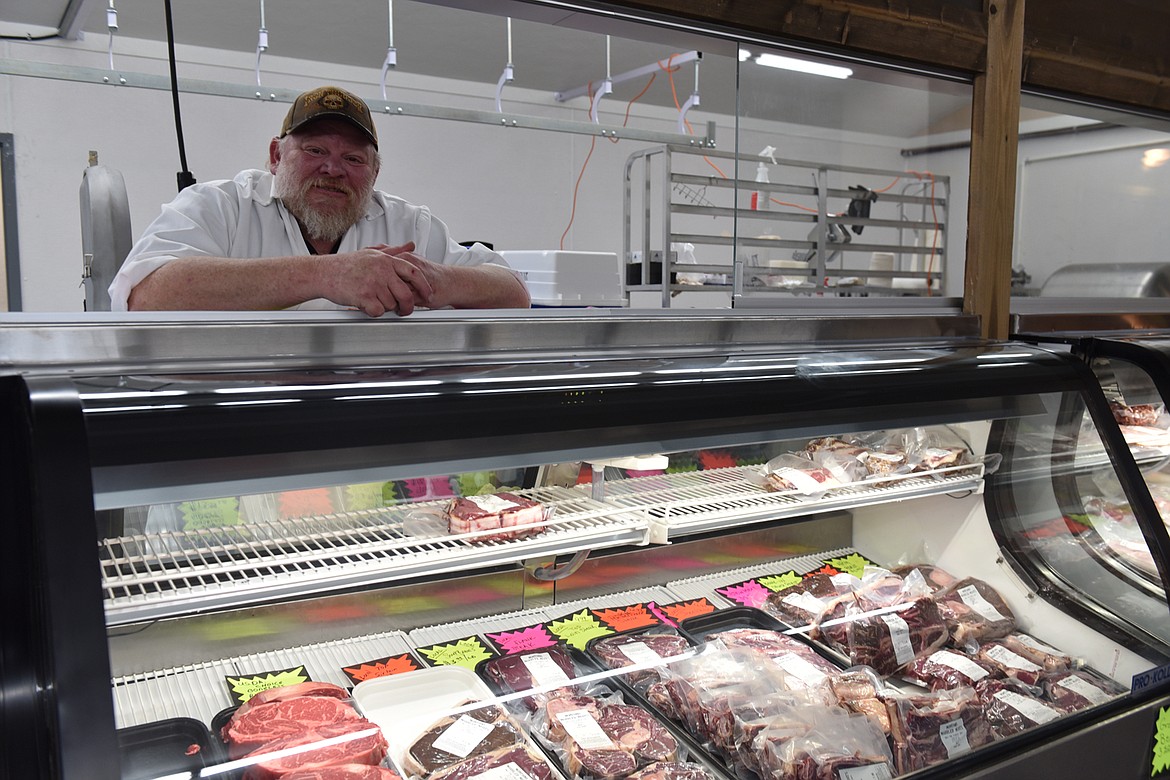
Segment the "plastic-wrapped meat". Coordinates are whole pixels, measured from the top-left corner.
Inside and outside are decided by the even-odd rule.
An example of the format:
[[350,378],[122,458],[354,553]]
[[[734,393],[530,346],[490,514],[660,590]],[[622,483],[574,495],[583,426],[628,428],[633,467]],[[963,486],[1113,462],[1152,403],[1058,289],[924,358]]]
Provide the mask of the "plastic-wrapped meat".
[[677,756],[678,745],[673,736],[649,713],[636,706],[598,701],[594,706],[559,712],[556,716],[564,736],[558,740],[566,767],[574,777],[607,778],[627,777],[640,767],[653,763],[672,760]]
[[693,762],[660,762],[649,765],[630,776],[630,780],[718,780],[704,765]]
[[831,780],[847,777],[846,770],[867,767],[867,777],[893,777],[892,756],[885,737],[866,717],[852,714],[838,708],[808,707],[802,712],[809,727],[804,734],[784,735],[782,739],[775,739],[765,732],[761,758],[762,776],[779,780]]
[[652,707],[661,715],[673,721],[677,721],[681,719],[670,691],[669,683],[665,680],[659,680],[646,687],[644,695]]
[[878,614],[870,613],[854,613],[847,625],[848,646],[852,665],[869,665],[883,676],[891,675],[909,664],[917,657],[940,648],[947,641],[949,634],[936,603],[928,597],[900,605],[898,610]]
[[427,780],[473,780],[493,769],[510,766],[508,777],[525,777],[531,780],[554,780],[554,773],[547,761],[525,746],[518,745],[508,749],[477,755],[434,774]]
[[[547,688],[568,682],[577,675],[571,658],[562,648],[555,647],[545,650],[527,652],[490,659],[483,664],[482,673],[501,690],[507,692],[520,692],[538,688]],[[525,697],[522,702],[531,710],[537,709],[549,699],[572,692],[572,688],[556,688]]]
[[748,652],[758,654],[764,662],[779,668],[783,675],[784,689],[805,688],[819,684],[829,675],[835,674],[839,671],[838,667],[820,656],[812,647],[800,640],[769,629],[741,628],[727,630],[711,636],[730,649],[741,648]]
[[[691,647],[686,639],[677,634],[660,632],[643,632],[602,638],[589,645],[589,651],[610,669],[654,663],[664,658],[670,658],[684,653]],[[636,671],[624,676],[625,681],[640,691],[661,679],[655,667]]]
[[969,687],[925,694],[890,697],[886,700],[890,711],[895,764],[899,774],[910,772],[954,758],[993,740],[994,732],[984,715],[982,706],[974,690]]
[[811,456],[819,452],[827,451],[860,458],[869,450],[864,445],[836,437],[824,437],[810,441],[805,447],[805,452]]
[[500,532],[474,537],[476,542],[512,539],[543,531],[540,525],[544,519],[544,507],[539,503],[509,492],[502,492],[497,494],[463,497],[452,500],[446,507],[449,534],[459,534],[495,530]]
[[804,494],[813,494],[844,486],[828,468],[809,462],[807,466],[799,468],[791,466],[785,466],[766,474],[765,485],[768,490],[774,492],[798,492]]
[[567,695],[550,699],[545,703],[543,711],[544,723],[544,732],[551,740],[559,742],[565,738],[565,731],[562,725],[561,714],[581,710],[585,710],[589,712],[596,718],[600,711],[600,701],[594,697],[585,695]]
[[962,465],[968,462],[970,454],[968,450],[961,447],[924,447],[914,453],[913,459],[915,462],[913,470],[917,472],[926,471],[932,471]]
[[1034,663],[1027,658],[1013,651],[1001,640],[993,640],[980,646],[975,656],[980,661],[996,669],[1004,676],[1016,679],[1027,685],[1038,685],[1044,672],[1044,668]]
[[869,475],[873,477],[886,477],[905,473],[910,471],[910,467],[906,453],[902,451],[890,448],[884,448],[867,452],[863,462]]
[[1002,597],[993,587],[980,579],[966,578],[954,583],[951,587],[935,594],[938,606],[951,634],[953,645],[966,646],[1005,636],[1016,628],[1015,616]]
[[1140,404],[1128,405],[1122,401],[1115,399],[1109,402],[1111,410],[1116,421],[1122,425],[1154,426],[1163,410],[1162,404]]
[[1041,699],[1036,693],[1040,690],[1011,679],[984,679],[974,687],[983,704],[986,717],[997,737],[1007,737],[1060,718],[1061,713],[1057,708]]
[[973,686],[981,680],[1003,676],[1000,671],[965,654],[953,650],[941,649],[927,655],[916,658],[904,671],[904,676],[933,690],[948,689],[966,686]]
[[403,768],[413,776],[424,777],[463,760],[471,756],[511,747],[522,742],[524,738],[520,726],[507,717],[502,708],[495,705],[489,705],[468,712],[456,717],[445,717],[436,722],[412,742],[403,758]]
[[909,564],[896,567],[890,571],[895,574],[904,578],[916,570],[921,574],[928,585],[936,592],[948,589],[960,580],[938,566],[927,564]]
[[1041,667],[1045,673],[1053,673],[1074,668],[1081,665],[1067,654],[1028,635],[1020,632],[1014,632],[999,640],[1004,646],[1016,654]]
[[863,667],[856,667],[829,678],[828,683],[831,692],[839,705],[852,712],[867,716],[885,734],[889,736],[891,729],[888,709],[881,696],[884,686],[876,673]]
[[[839,596],[839,591],[831,576],[822,572],[805,578],[800,582],[782,590],[769,594],[762,608],[784,623],[795,628],[814,626],[829,602]],[[809,632],[810,639],[816,639],[815,628]]]
[[1073,670],[1050,674],[1043,679],[1044,696],[1057,707],[1066,712],[1076,711],[1099,705],[1126,693],[1126,689],[1112,680],[1077,670]]

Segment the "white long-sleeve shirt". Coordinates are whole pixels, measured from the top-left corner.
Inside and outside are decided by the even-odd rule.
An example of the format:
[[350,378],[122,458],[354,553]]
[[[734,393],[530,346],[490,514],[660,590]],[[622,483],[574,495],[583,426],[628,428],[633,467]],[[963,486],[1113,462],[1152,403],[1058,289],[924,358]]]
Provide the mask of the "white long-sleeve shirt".
[[[132,248],[109,288],[112,311],[126,311],[131,290],[156,269],[176,258],[197,256],[242,258],[301,256],[311,254],[298,224],[281,201],[272,196],[273,174],[258,170],[244,170],[233,179],[197,183],[182,190],[155,219]],[[447,226],[424,206],[413,205],[400,198],[374,190],[366,214],[344,234],[337,252],[344,253],[379,244],[397,246],[414,241],[414,253],[434,262],[452,265],[478,265],[487,263],[509,267],[502,257],[478,243],[466,249],[452,239]],[[314,299],[289,308],[323,310],[347,308],[324,299]]]

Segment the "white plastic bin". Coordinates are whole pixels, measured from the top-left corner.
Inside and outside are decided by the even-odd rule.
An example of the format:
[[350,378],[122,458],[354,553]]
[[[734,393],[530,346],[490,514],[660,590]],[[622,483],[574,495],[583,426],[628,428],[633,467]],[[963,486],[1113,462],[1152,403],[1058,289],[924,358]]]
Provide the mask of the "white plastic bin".
[[514,250],[499,252],[512,268],[521,273],[528,287],[534,306],[597,307],[626,307],[623,273],[617,253],[552,250]]

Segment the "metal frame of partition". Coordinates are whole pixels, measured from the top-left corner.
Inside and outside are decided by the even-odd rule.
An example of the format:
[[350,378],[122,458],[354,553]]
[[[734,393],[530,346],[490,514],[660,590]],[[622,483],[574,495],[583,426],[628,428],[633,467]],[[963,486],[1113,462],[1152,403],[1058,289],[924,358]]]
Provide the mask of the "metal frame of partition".
[[[937,176],[929,181],[932,190],[941,189],[941,194],[881,193],[880,201],[897,205],[897,216],[888,218],[829,213],[829,200],[852,199],[851,190],[830,185],[830,173],[901,178],[915,175],[904,171],[775,158],[775,167],[804,168],[813,176],[813,184],[751,181],[738,175],[740,164],[760,162],[729,152],[669,144],[634,152],[627,158],[623,181],[623,262],[641,266],[637,283],[627,285],[627,290],[661,291],[663,308],[670,308],[672,295],[692,289],[731,291],[734,305],[747,298],[779,295],[814,296],[896,296],[912,294],[892,286],[894,279],[921,281],[923,296],[932,297],[935,284],[945,291],[949,177]],[[815,198],[815,213],[744,209],[735,204],[740,190]],[[762,284],[750,284],[744,251],[752,248],[812,255],[806,270],[751,266],[751,276],[767,280]],[[730,264],[682,263],[672,253],[672,246],[686,243],[702,246],[733,247],[735,254]],[[736,172],[730,177],[681,173],[674,170],[676,154],[734,161]],[[811,235],[805,239],[743,236],[740,225],[745,218],[766,219],[770,226],[781,223],[808,226]],[[675,231],[674,216],[701,215],[732,221],[731,235]],[[883,268],[851,266],[844,258],[851,254],[892,253],[898,267]],[[849,233],[867,227],[893,229],[896,237],[891,243],[853,241]],[[731,284],[681,284],[676,280],[679,272],[700,275],[731,275]],[[905,231],[933,231],[935,246],[917,246],[903,241]],[[706,190],[731,191],[733,206],[717,205],[705,197]],[[904,266],[909,258],[926,258],[925,270]],[[805,273],[808,282],[787,283],[793,273]],[[912,219],[906,215],[910,209],[922,209],[922,218]],[[640,245],[634,247],[634,225],[640,227]],[[635,186],[635,167],[642,162],[641,178]],[[838,255],[842,257],[839,268],[828,267]],[[772,280],[779,278],[782,284],[772,287]]]

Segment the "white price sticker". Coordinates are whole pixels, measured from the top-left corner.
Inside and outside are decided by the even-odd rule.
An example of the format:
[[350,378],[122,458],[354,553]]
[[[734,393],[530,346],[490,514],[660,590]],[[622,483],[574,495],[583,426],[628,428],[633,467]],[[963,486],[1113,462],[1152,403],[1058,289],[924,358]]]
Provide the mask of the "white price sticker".
[[1070,675],[1055,683],[1057,687],[1064,688],[1081,696],[1094,704],[1101,704],[1110,700],[1110,695],[1088,681],[1075,675]]
[[1000,663],[1010,668],[1030,672],[1038,672],[1042,671],[1041,667],[1001,645],[994,645],[986,651],[987,656]]
[[553,685],[560,685],[569,682],[569,678],[561,666],[556,663],[548,653],[528,653],[520,656],[521,661],[531,676],[535,687],[543,687]]
[[787,673],[797,678],[806,687],[811,687],[826,679],[826,674],[809,661],[795,653],[786,653],[775,658],[775,662]]
[[943,724],[939,727],[939,737],[945,748],[949,758],[953,758],[971,750],[965,725],[961,717]]
[[519,505],[513,502],[495,495],[486,495],[466,496],[465,498],[475,504],[481,509],[486,512],[494,514],[499,512]]
[[640,641],[634,641],[621,645],[617,649],[629,660],[635,664],[656,664],[662,661],[662,657],[644,642]]
[[818,598],[810,593],[803,591],[786,595],[781,601],[781,603],[810,613],[818,615],[823,611],[825,604]]
[[975,585],[969,585],[958,589],[957,593],[962,601],[979,615],[992,622],[1005,622],[1010,620],[1001,613],[980,593]]
[[928,661],[946,666],[961,673],[974,682],[988,676],[988,671],[984,668],[963,655],[951,651],[941,650],[929,655]]
[[611,738],[606,734],[590,711],[583,709],[579,709],[560,713],[556,716],[570,737],[582,747],[588,749],[612,749],[614,744]]
[[516,764],[511,761],[500,766],[493,767],[477,775],[472,776],[469,780],[532,780],[532,777]]
[[840,769],[838,773],[840,780],[892,780],[893,776],[889,764],[873,764],[864,766],[844,768]]
[[494,728],[494,724],[477,720],[468,715],[462,715],[441,734],[432,744],[435,749],[463,758],[467,757],[491,732]]
[[909,625],[900,616],[893,614],[886,614],[879,617],[885,623],[889,630],[896,660],[900,666],[906,664],[914,659],[915,654],[910,637]]
[[995,694],[993,698],[1015,709],[1027,719],[1037,724],[1043,724],[1059,718],[1059,713],[1053,709],[1036,700],[1012,691],[1000,691]]

